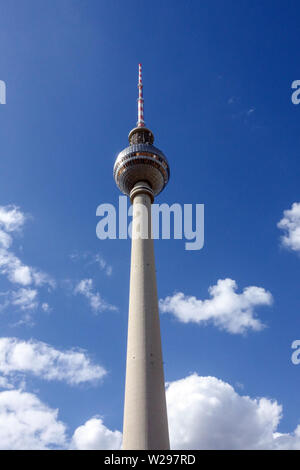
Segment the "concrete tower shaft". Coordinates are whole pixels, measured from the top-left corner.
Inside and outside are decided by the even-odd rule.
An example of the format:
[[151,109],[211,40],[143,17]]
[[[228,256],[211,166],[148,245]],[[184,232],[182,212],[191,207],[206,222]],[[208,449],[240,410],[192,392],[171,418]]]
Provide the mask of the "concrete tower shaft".
[[[151,236],[151,202],[154,196],[148,184],[138,183],[132,191],[131,197],[133,205],[132,247],[131,258],[130,289],[128,336],[125,396],[123,438],[123,449],[169,449],[169,441],[162,355],[155,267],[154,249],[153,240]],[[143,234],[148,233],[148,237],[144,239],[134,235]]]
[[168,162],[165,156],[160,150],[153,146],[154,137],[152,132],[145,127],[144,118],[141,65],[139,63],[139,80],[138,119],[137,126],[129,134],[129,147],[125,148],[117,157],[114,167],[114,176],[116,184],[122,192],[130,197],[133,207],[131,263],[126,375],[123,432],[123,449],[152,450],[158,450],[169,449],[169,439],[162,354],[157,292],[153,240],[151,236],[151,205],[155,196],[161,192],[168,182],[170,173]]

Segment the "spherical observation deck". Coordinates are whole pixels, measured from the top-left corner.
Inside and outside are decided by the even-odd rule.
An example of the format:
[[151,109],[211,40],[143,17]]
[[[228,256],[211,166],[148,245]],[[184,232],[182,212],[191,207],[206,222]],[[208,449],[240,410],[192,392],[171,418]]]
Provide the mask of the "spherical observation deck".
[[130,146],[121,151],[117,157],[114,166],[114,178],[117,185],[124,194],[129,195],[135,184],[142,181],[147,182],[150,186],[153,192],[154,196],[158,195],[164,188],[168,182],[170,175],[169,165],[166,156],[157,148],[153,144],[154,138],[152,132],[148,129],[144,127],[137,127],[130,132],[129,137]]

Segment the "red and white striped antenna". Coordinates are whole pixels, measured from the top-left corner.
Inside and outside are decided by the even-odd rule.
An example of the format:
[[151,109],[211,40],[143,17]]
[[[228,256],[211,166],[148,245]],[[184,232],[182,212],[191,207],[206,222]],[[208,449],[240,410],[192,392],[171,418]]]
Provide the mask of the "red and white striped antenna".
[[139,64],[139,74],[138,87],[139,91],[138,104],[138,118],[137,127],[145,127],[144,116],[144,104],[143,93],[142,74],[142,64]]

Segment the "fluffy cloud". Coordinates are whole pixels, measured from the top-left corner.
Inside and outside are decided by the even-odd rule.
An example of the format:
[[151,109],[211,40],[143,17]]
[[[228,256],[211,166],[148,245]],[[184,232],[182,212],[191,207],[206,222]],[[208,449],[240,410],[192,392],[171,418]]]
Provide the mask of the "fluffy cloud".
[[116,450],[120,449],[122,440],[122,434],[118,431],[112,431],[107,428],[103,423],[101,418],[96,417],[89,420],[83,425],[78,427],[74,432],[71,444],[71,448],[75,450],[99,450],[103,449],[108,450]]
[[50,408],[39,400],[35,395],[17,390],[9,390],[0,393],[0,449],[20,450],[24,449],[27,450],[38,449],[42,450],[52,448],[61,448],[66,446],[66,437],[65,433],[66,429],[65,425],[57,419],[58,411]]
[[23,287],[18,290],[9,292],[7,297],[6,306],[10,304],[18,307],[22,310],[26,310],[35,309],[38,304],[38,291],[31,287],[40,287],[44,285],[53,288],[55,287],[55,282],[49,275],[33,267],[25,265],[10,249],[13,242],[12,234],[21,230],[27,218],[20,210],[17,206],[0,206],[0,273],[6,276],[9,281],[14,285],[19,285]]
[[37,286],[48,285],[52,288],[54,288],[55,284],[54,280],[50,278],[47,274],[40,271],[35,268],[25,265],[21,261],[21,260],[10,251],[5,248],[0,248],[0,272],[6,275],[9,281],[14,284],[18,284],[26,286],[33,284]]
[[4,229],[6,233],[7,232],[12,232],[20,230],[23,226],[26,220],[26,217],[24,213],[22,213],[18,207],[14,205],[9,205],[7,206],[0,206],[0,227]]
[[235,334],[244,333],[247,329],[260,330],[265,326],[255,315],[254,308],[258,306],[267,305],[271,305],[272,301],[272,297],[271,293],[260,287],[250,286],[244,289],[242,293],[236,294],[237,286],[235,281],[231,279],[218,280],[217,284],[209,288],[211,299],[204,300],[200,300],[193,296],[186,296],[180,292],[160,300],[160,311],[173,313],[178,320],[185,323],[192,322],[200,324],[210,322],[219,328]]
[[[167,402],[171,449],[178,449],[280,449],[300,449],[300,426],[292,433],[279,433],[277,429],[282,416],[282,407],[277,401],[266,398],[252,398],[238,394],[230,384],[214,377],[200,377],[196,373],[185,378],[167,384],[166,396]],[[120,431],[111,431],[103,423],[101,418],[95,417],[76,429],[71,442],[71,449],[93,450],[104,449],[120,449],[122,437]]]
[[36,289],[22,288],[21,288],[16,291],[11,292],[11,304],[17,306],[22,310],[32,310],[36,308],[38,304],[37,299],[37,294],[38,294]]
[[0,246],[1,246],[6,249],[10,247],[12,243],[12,238],[9,234],[4,231],[0,229]]
[[266,398],[252,399],[247,396],[241,396],[227,383],[214,377],[202,377],[194,374],[183,379],[168,384],[166,396],[167,400],[171,448],[178,449],[300,449],[300,425],[292,434],[282,434],[277,432],[277,427],[282,415],[282,407],[277,402]]
[[281,238],[282,245],[287,248],[300,253],[300,203],[294,202],[290,210],[284,210],[284,216],[277,225],[277,227],[283,230],[284,234]]
[[[282,407],[277,401],[266,398],[252,398],[238,394],[230,384],[214,377],[202,377],[195,374],[167,384],[166,394],[171,445],[171,449],[268,449],[300,449],[300,426],[292,433],[278,433],[278,426],[282,416]],[[66,436],[66,426],[58,420],[58,411],[50,408],[41,402],[35,395],[18,390],[0,391],[0,449],[30,449],[69,448],[77,450],[108,450],[121,449],[122,432],[111,430],[105,426],[101,417],[93,417],[77,428],[69,441]]]
[[60,351],[40,341],[23,341],[16,338],[0,338],[0,372],[5,376],[13,376],[18,373],[29,373],[47,380],[54,380],[65,381],[73,386],[85,382],[92,382],[100,379],[106,374],[106,370],[101,366],[93,364],[88,357],[85,352],[73,350]]
[[106,310],[117,310],[116,306],[111,305],[104,301],[98,292],[94,292],[92,279],[82,279],[76,286],[74,290],[74,294],[80,294],[87,298],[91,307],[94,312],[100,312]]

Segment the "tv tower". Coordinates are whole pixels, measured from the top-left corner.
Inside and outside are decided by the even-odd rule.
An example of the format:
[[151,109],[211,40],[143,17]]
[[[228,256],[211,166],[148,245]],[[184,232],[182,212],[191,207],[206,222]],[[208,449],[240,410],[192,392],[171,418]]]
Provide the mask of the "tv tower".
[[144,118],[144,107],[141,63],[139,64],[138,95],[138,119],[137,126],[130,132],[128,137],[130,145],[118,154],[114,167],[114,176],[116,184],[122,192],[130,197],[133,207],[129,310],[124,414],[123,431],[123,450],[161,450],[170,448],[167,415],[159,317],[153,240],[151,236],[151,205],[154,201],[154,197],[162,191],[168,182],[170,174],[167,158],[159,149],[153,146],[154,138],[153,133],[145,127]]

